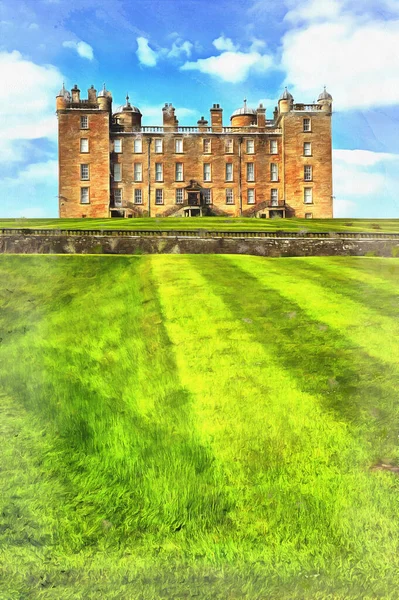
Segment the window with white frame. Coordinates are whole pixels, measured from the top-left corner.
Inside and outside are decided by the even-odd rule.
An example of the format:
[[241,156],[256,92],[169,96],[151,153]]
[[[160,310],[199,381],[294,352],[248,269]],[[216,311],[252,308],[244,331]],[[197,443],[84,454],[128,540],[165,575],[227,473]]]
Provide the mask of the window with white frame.
[[156,192],[155,197],[155,204],[159,205],[162,204],[163,204],[163,190],[161,189],[156,189],[155,192]]
[[234,146],[233,139],[226,139],[225,142],[225,153],[233,153]]
[[255,202],[255,189],[252,188],[247,190],[247,203],[250,204],[254,204]]
[[134,153],[142,153],[142,139],[140,138],[135,138],[134,141]]
[[120,139],[115,139],[114,142],[114,152],[117,153],[122,153],[122,140]]
[[134,181],[138,182],[142,181],[142,163],[134,163]]
[[209,182],[211,181],[211,164],[209,163],[204,163],[203,168],[203,177],[204,181]]
[[176,138],[175,141],[175,153],[183,153],[183,139],[181,138]]
[[175,164],[175,180],[178,181],[183,181],[183,163],[178,162],[178,163]]
[[275,163],[271,163],[270,168],[271,177],[271,181],[278,181],[278,165]]
[[234,198],[233,189],[229,188],[227,188],[226,191],[226,204],[234,204]]
[[272,189],[271,190],[271,205],[274,206],[278,206],[278,189],[274,188]]
[[80,141],[80,152],[83,153],[88,153],[89,151],[89,140],[86,138],[81,138]]
[[303,121],[303,130],[304,132],[308,132],[311,131],[311,119],[309,118],[304,118]]
[[211,153],[211,140],[209,139],[204,139],[203,142],[203,152],[206,153]]
[[310,156],[312,155],[311,142],[304,142],[303,148],[303,152],[304,156]]
[[114,189],[113,194],[114,192],[114,206],[117,207],[121,207],[122,205],[122,189]]
[[184,189],[182,188],[177,188],[175,191],[175,198],[176,204],[183,204],[184,200]]
[[121,164],[117,163],[114,163],[113,167],[113,171],[114,181],[118,182],[121,181],[122,177],[122,168]]
[[142,204],[142,189],[138,188],[137,187],[134,191],[134,203],[137,204]]
[[311,219],[313,218],[313,214],[308,212],[306,213],[305,214],[305,218],[307,219]]
[[304,180],[307,181],[311,181],[312,179],[312,166],[310,165],[305,165],[304,168]]
[[81,116],[80,119],[80,128],[83,129],[88,129],[89,127],[88,116]]
[[277,140],[270,140],[270,153],[273,154],[277,154],[278,152],[278,144]]
[[233,164],[231,163],[226,163],[225,168],[225,180],[228,181],[233,181]]
[[313,202],[312,188],[308,187],[304,188],[304,203],[307,204],[312,204]]
[[80,179],[83,180],[89,180],[89,165],[87,164],[81,164],[80,167]]
[[88,204],[90,203],[89,192],[89,187],[84,187],[80,188],[80,203],[83,204]]
[[155,181],[159,182],[162,181],[163,181],[163,164],[161,163],[155,163]]
[[255,176],[254,163],[248,163],[246,164],[246,168],[247,174],[246,172],[247,178],[246,176],[248,182],[249,180],[250,182],[255,180]]
[[155,141],[155,153],[162,153],[163,151],[163,140],[160,138],[156,138]]
[[203,190],[203,195],[205,204],[211,204],[212,202],[212,190],[208,188]]
[[254,140],[250,139],[249,139],[247,140],[246,141],[246,153],[251,154],[253,154],[255,149],[254,148]]

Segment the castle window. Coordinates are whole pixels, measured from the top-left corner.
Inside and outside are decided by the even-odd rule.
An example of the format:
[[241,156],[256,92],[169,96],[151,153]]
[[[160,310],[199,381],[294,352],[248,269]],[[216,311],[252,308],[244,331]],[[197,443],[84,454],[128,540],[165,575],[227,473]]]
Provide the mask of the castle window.
[[246,165],[247,177],[247,181],[253,181],[255,180],[254,163],[247,163]]
[[307,219],[311,219],[313,218],[313,214],[308,212],[309,213],[305,213],[305,218]]
[[84,187],[80,188],[80,203],[83,204],[88,204],[90,203],[89,194],[89,187]]
[[114,152],[117,153],[122,153],[122,140],[120,139],[115,139],[114,142]]
[[203,152],[206,153],[211,153],[211,140],[209,139],[204,139],[203,142]]
[[208,205],[212,203],[212,196],[211,194],[212,190],[210,189],[207,189],[203,190],[203,195],[205,203],[205,204],[209,204]]
[[231,163],[226,163],[225,168],[225,180],[231,182],[229,181],[233,181],[233,164]]
[[307,181],[312,181],[312,166],[310,165],[305,165],[304,168],[304,180]]
[[159,182],[163,181],[163,167],[162,163],[155,163],[155,181]]
[[271,206],[278,206],[278,189],[274,188],[272,189],[271,190]]
[[251,154],[255,153],[254,152],[254,140],[250,139],[248,140],[246,140],[246,153]]
[[162,153],[163,151],[163,141],[161,138],[157,138],[156,140],[155,138],[155,153]]
[[303,131],[306,132],[310,132],[311,130],[311,119],[309,118],[304,118],[303,121]]
[[226,204],[234,204],[234,198],[233,189],[229,188],[227,188],[226,191]]
[[139,182],[143,181],[142,180],[142,163],[134,163],[134,181]]
[[80,128],[83,129],[88,129],[89,127],[88,120],[88,116],[81,116],[80,119]]
[[156,189],[155,204],[158,205],[164,204],[163,203],[163,190],[161,189]]
[[177,188],[175,192],[175,193],[176,204],[183,204],[184,198],[184,189],[182,188]]
[[278,165],[275,163],[271,163],[270,167],[271,171],[271,181],[278,181]]
[[234,146],[233,139],[229,139],[225,140],[225,153],[233,153]]
[[312,204],[313,202],[312,192],[312,188],[308,187],[305,187],[304,190],[304,203],[308,204]]
[[183,163],[179,163],[181,162],[175,164],[175,180],[178,181],[183,181]]
[[270,140],[270,153],[273,154],[277,154],[278,152],[278,144],[277,140]]
[[175,139],[175,153],[183,153],[183,140],[182,138],[179,138]]
[[211,181],[211,164],[209,163],[204,163],[203,168],[203,177],[204,181],[209,182]]
[[142,204],[142,191],[140,188],[136,188],[134,191],[134,203],[137,204]]
[[113,171],[114,181],[118,182],[121,181],[122,177],[122,168],[121,164],[117,163],[116,162],[113,166]]
[[135,138],[134,141],[134,153],[142,153],[142,139],[140,138]]
[[87,164],[81,164],[80,167],[80,179],[83,180],[89,180],[89,165]]
[[89,151],[89,140],[86,138],[81,138],[80,141],[80,152],[83,153],[88,153]]
[[311,142],[304,142],[303,148],[303,152],[304,156],[310,156],[312,155]]
[[114,189],[114,206],[117,207],[122,207],[122,189]]
[[248,189],[247,192],[247,203],[250,204],[255,204],[255,190],[253,189]]

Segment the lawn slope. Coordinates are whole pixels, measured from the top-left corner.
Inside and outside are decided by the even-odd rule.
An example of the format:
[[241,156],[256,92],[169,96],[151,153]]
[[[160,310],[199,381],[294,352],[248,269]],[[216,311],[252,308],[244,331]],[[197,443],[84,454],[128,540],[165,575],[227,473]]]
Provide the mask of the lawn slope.
[[86,599],[97,598],[258,598],[392,598],[399,563],[399,478],[393,471],[374,469],[375,465],[399,465],[397,390],[399,386],[398,261],[394,259],[359,258],[295,258],[278,260],[239,256],[162,256],[137,257],[65,256],[2,256],[0,262],[0,427],[2,443],[0,547],[3,567],[0,598]]

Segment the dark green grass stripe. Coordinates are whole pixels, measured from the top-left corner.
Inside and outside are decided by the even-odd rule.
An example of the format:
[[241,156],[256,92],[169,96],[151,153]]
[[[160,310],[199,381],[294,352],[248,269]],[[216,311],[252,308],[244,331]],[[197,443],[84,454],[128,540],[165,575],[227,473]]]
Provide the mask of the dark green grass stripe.
[[[284,272],[303,276],[303,277],[321,285],[324,290],[328,290],[342,297],[343,303],[348,298],[374,311],[380,315],[384,315],[395,319],[399,318],[399,290],[396,294],[385,290],[378,286],[378,280],[374,285],[361,281],[362,274],[362,270],[358,267],[356,271],[356,278],[348,278],[347,273],[341,273],[333,268],[339,266],[331,263],[316,261],[311,262],[300,259],[295,259],[295,261],[284,263]],[[366,264],[362,267],[368,273]],[[398,271],[398,281],[399,279],[399,269]]]
[[[242,268],[239,259],[214,256],[192,259],[200,268],[214,292],[220,295],[238,320],[248,319],[248,329],[256,340],[267,348],[281,365],[295,377],[298,387],[304,391],[319,397],[326,409],[334,411],[337,417],[360,427],[366,422],[370,442],[374,445],[375,454],[389,455],[397,447],[398,411],[392,412],[392,406],[399,384],[399,378],[395,369],[372,358],[362,349],[352,343],[343,335],[326,327],[324,323],[311,319],[297,303],[290,301]],[[381,427],[385,433],[381,437]]]

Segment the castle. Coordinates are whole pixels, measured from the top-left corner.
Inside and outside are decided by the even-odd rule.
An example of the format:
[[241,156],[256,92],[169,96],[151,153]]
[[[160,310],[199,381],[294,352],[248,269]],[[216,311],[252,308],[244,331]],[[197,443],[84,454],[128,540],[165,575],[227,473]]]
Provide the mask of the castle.
[[56,99],[59,137],[59,216],[63,218],[94,218],[148,216],[194,216],[211,215],[273,217],[332,218],[332,149],[331,130],[332,96],[324,89],[315,104],[297,104],[286,88],[274,110],[272,119],[266,119],[266,110],[261,103],[256,109],[248,107],[247,102],[230,116],[230,126],[223,126],[222,108],[215,103],[210,110],[210,123],[203,117],[192,127],[179,127],[174,107],[168,102],[163,108],[163,126],[142,126],[140,109],[131,105],[127,95],[125,106],[112,113],[112,94],[104,88],[98,95],[93,86],[88,90],[88,99],[80,99],[80,91],[76,84],[70,93],[63,87]]

